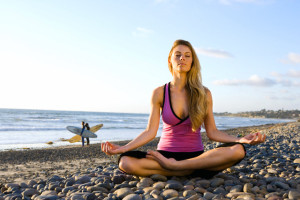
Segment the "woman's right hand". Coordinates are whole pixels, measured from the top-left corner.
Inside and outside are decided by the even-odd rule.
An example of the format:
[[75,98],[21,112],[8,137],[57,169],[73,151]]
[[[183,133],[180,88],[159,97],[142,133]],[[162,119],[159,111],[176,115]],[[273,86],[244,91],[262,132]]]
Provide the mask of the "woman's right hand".
[[116,154],[124,153],[125,151],[124,152],[124,148],[125,147],[121,146],[108,142],[104,142],[106,143],[101,143],[101,148],[104,153],[110,156]]

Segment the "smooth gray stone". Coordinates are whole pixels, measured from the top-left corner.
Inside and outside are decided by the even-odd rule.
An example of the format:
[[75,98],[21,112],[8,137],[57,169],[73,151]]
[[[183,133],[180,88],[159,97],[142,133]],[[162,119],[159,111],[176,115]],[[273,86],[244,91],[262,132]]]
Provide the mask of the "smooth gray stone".
[[226,194],[227,192],[224,188],[220,187],[219,187],[213,190],[214,195],[215,194]]
[[203,179],[203,180],[198,181],[197,180],[196,185],[199,185],[203,187],[204,188],[209,188],[210,186],[210,181],[208,180]]
[[186,190],[184,191],[183,192],[183,197],[186,197],[187,198],[196,194],[198,193],[193,190]]
[[112,179],[111,179],[114,184],[120,184],[124,182],[125,181],[125,177],[121,175],[116,175],[118,176],[113,176]]
[[210,184],[212,188],[213,187],[217,187],[224,184],[225,180],[224,182],[224,179],[220,178],[215,178],[213,179],[212,179]]
[[179,195],[179,194],[176,190],[172,189],[167,189],[161,193],[161,196],[165,199],[169,199],[174,197],[178,197]]
[[75,181],[78,182],[82,183],[82,184],[90,182],[91,177],[87,176],[75,176]]
[[178,191],[182,189],[183,187],[183,185],[182,184],[178,182],[179,183],[173,182],[175,183],[166,183],[168,184],[164,187],[167,189],[171,189],[178,190]]
[[122,199],[126,196],[130,194],[134,194],[134,192],[129,188],[121,188],[117,190],[113,193],[119,198]]
[[142,199],[139,195],[135,194],[131,194],[127,195],[127,196],[122,199],[124,200],[142,200]]
[[55,195],[48,195],[44,196],[38,196],[33,200],[57,200],[59,197]]
[[41,194],[35,189],[31,188],[27,188],[26,190],[22,192],[22,195],[25,196],[33,196],[35,194]]
[[153,184],[153,188],[157,189],[158,190],[163,190],[161,189],[165,188],[166,184],[166,182],[157,182]]
[[159,174],[155,174],[150,177],[153,181],[162,181],[166,182],[168,180],[167,177]]
[[203,196],[205,199],[210,200],[216,196],[216,195],[210,192],[205,192]]
[[290,189],[289,185],[281,182],[275,182],[274,185],[279,188],[283,189],[288,190]]
[[289,190],[288,197],[290,199],[298,199],[296,200],[300,199],[300,191],[295,190],[291,190],[290,192]]

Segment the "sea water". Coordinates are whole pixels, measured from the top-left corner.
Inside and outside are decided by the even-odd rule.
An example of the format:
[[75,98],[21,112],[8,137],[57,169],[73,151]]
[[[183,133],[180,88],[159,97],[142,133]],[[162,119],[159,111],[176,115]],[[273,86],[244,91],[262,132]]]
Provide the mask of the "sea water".
[[[9,109],[0,109],[0,151],[3,150],[31,148],[37,148],[54,147],[64,145],[80,145],[81,143],[71,143],[61,140],[64,139],[69,139],[75,135],[66,129],[66,126],[74,126],[81,127],[81,121],[89,122],[90,127],[99,124],[103,124],[103,126],[100,130],[96,132],[98,138],[90,138],[91,143],[97,143],[107,141],[131,140],[137,136],[146,128],[148,120],[149,114],[121,113],[95,112],[69,111],[57,111],[35,110]],[[232,128],[259,125],[284,122],[292,121],[293,120],[254,118],[230,117],[217,117],[215,119],[218,129],[222,130]],[[162,125],[161,121],[157,136],[161,136]],[[45,144],[49,142],[53,142],[53,145]]]

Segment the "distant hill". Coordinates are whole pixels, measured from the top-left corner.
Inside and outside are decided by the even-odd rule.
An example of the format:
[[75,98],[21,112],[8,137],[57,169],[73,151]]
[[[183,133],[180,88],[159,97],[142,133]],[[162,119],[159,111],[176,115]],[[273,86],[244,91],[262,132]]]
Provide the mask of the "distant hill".
[[225,116],[240,117],[259,118],[270,118],[289,119],[300,119],[300,110],[280,110],[276,111],[263,109],[259,111],[252,111],[233,113],[226,112],[218,113],[214,113],[215,116]]

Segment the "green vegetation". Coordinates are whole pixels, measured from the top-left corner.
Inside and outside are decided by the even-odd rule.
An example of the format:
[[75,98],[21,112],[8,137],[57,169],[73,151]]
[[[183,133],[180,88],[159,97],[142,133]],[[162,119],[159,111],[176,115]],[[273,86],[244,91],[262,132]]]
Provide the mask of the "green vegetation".
[[289,119],[300,119],[300,110],[280,110],[276,111],[263,109],[259,111],[252,111],[233,113],[226,112],[218,113],[214,113],[216,117],[217,116],[229,116],[236,117],[263,118],[270,118]]

